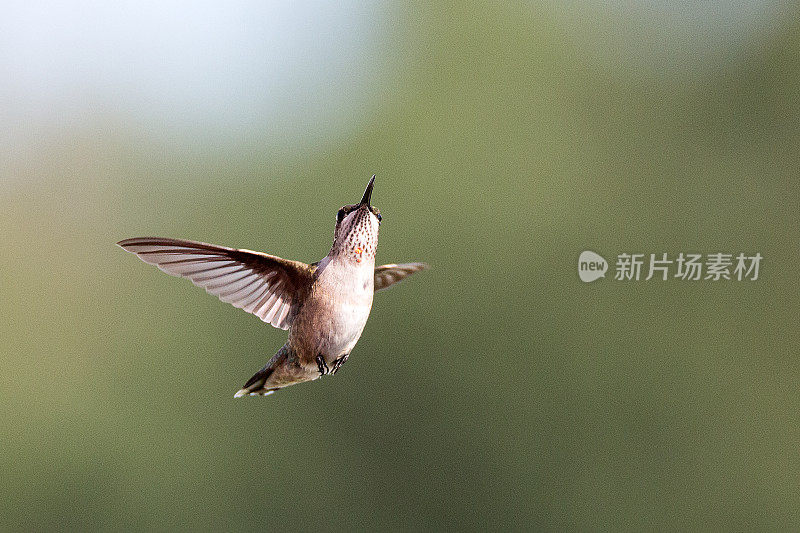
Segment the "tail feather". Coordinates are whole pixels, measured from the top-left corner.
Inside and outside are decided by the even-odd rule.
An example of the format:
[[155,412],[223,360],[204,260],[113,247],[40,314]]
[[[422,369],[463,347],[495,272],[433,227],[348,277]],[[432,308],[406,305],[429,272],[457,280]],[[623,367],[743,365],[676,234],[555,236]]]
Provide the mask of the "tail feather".
[[274,393],[278,389],[263,390],[263,389],[259,392],[252,392],[247,389],[242,388],[234,396],[234,398],[238,398],[246,395],[255,396],[266,396]]
[[295,384],[316,379],[323,375],[317,364],[303,364],[296,354],[290,348],[287,343],[271,358],[269,362],[248,380],[242,389],[235,394],[236,398],[248,395],[253,396],[265,396],[273,393],[277,390]]
[[243,388],[236,392],[234,396],[236,398],[248,395],[254,396],[261,395],[265,396],[273,393],[278,388],[267,384],[267,382],[277,368],[284,362],[287,352],[287,348],[285,344],[269,361],[269,362],[251,377],[245,384]]
[[266,390],[265,385],[268,378],[272,375],[274,368],[269,362],[264,367],[251,377],[246,383],[243,388],[238,391],[234,396],[235,399],[246,395],[266,395],[275,391],[273,390]]

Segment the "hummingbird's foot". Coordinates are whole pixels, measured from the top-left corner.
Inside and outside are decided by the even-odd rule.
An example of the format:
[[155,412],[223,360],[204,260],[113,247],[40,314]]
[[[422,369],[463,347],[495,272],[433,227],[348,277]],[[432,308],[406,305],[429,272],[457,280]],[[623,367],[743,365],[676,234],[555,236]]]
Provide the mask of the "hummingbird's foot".
[[320,377],[331,372],[323,356],[320,354],[316,356],[316,361],[318,366],[318,370],[320,374]]
[[349,356],[349,353],[340,357],[333,362],[333,367],[331,373],[334,374],[338,371],[341,366],[346,362]]

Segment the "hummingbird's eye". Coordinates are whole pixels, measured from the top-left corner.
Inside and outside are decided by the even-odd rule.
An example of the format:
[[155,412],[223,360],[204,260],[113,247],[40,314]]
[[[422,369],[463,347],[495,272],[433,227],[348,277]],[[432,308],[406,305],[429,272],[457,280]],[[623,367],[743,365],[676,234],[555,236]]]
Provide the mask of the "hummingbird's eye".
[[337,214],[337,222],[341,222],[344,217],[345,213],[344,214],[344,209],[340,209]]
[[380,212],[376,213],[376,216],[379,222],[380,222],[382,221],[382,217],[380,213],[378,213]]

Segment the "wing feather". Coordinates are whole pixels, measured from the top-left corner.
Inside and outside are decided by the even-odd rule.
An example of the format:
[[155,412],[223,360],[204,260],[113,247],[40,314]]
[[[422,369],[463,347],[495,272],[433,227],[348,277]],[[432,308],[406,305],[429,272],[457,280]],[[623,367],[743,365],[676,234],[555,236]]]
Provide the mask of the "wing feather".
[[222,300],[257,316],[262,320],[282,329],[289,329],[303,292],[311,281],[311,267],[306,264],[244,249],[236,249],[187,240],[152,237],[125,239],[117,244],[127,251],[134,253],[142,260],[157,267],[168,274],[189,279],[194,284],[217,296]]
[[374,290],[377,291],[388,287],[400,281],[406,277],[412,274],[428,268],[428,264],[416,262],[415,263],[393,264],[388,264],[376,267],[374,277]]

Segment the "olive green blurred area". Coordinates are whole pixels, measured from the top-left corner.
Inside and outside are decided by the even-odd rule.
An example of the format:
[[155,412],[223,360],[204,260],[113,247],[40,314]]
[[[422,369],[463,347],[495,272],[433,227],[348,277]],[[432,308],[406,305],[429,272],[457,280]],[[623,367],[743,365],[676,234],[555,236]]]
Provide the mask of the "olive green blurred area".
[[[2,293],[0,529],[200,530],[285,529],[623,530],[797,529],[800,504],[800,343],[798,282],[800,29],[796,10],[784,8],[747,33],[733,24],[721,33],[738,36],[715,48],[667,33],[652,35],[628,14],[573,4],[568,9],[482,4],[398,5],[377,15],[384,23],[379,53],[360,60],[376,75],[360,112],[347,127],[326,130],[311,142],[280,146],[255,136],[245,143],[214,142],[202,128],[177,139],[107,108],[70,123],[23,131],[26,143],[4,140],[0,220]],[[244,247],[312,263],[328,253],[338,207],[358,200],[371,173],[377,174],[373,203],[383,212],[378,262],[427,261],[431,268],[376,296],[368,325],[348,362],[337,375],[258,398],[233,399],[233,394],[285,342],[286,334],[127,254],[113,244],[126,237],[160,235]],[[618,253],[761,253],[764,257],[758,281],[580,281],[575,267],[581,251],[594,250],[613,262]]]

